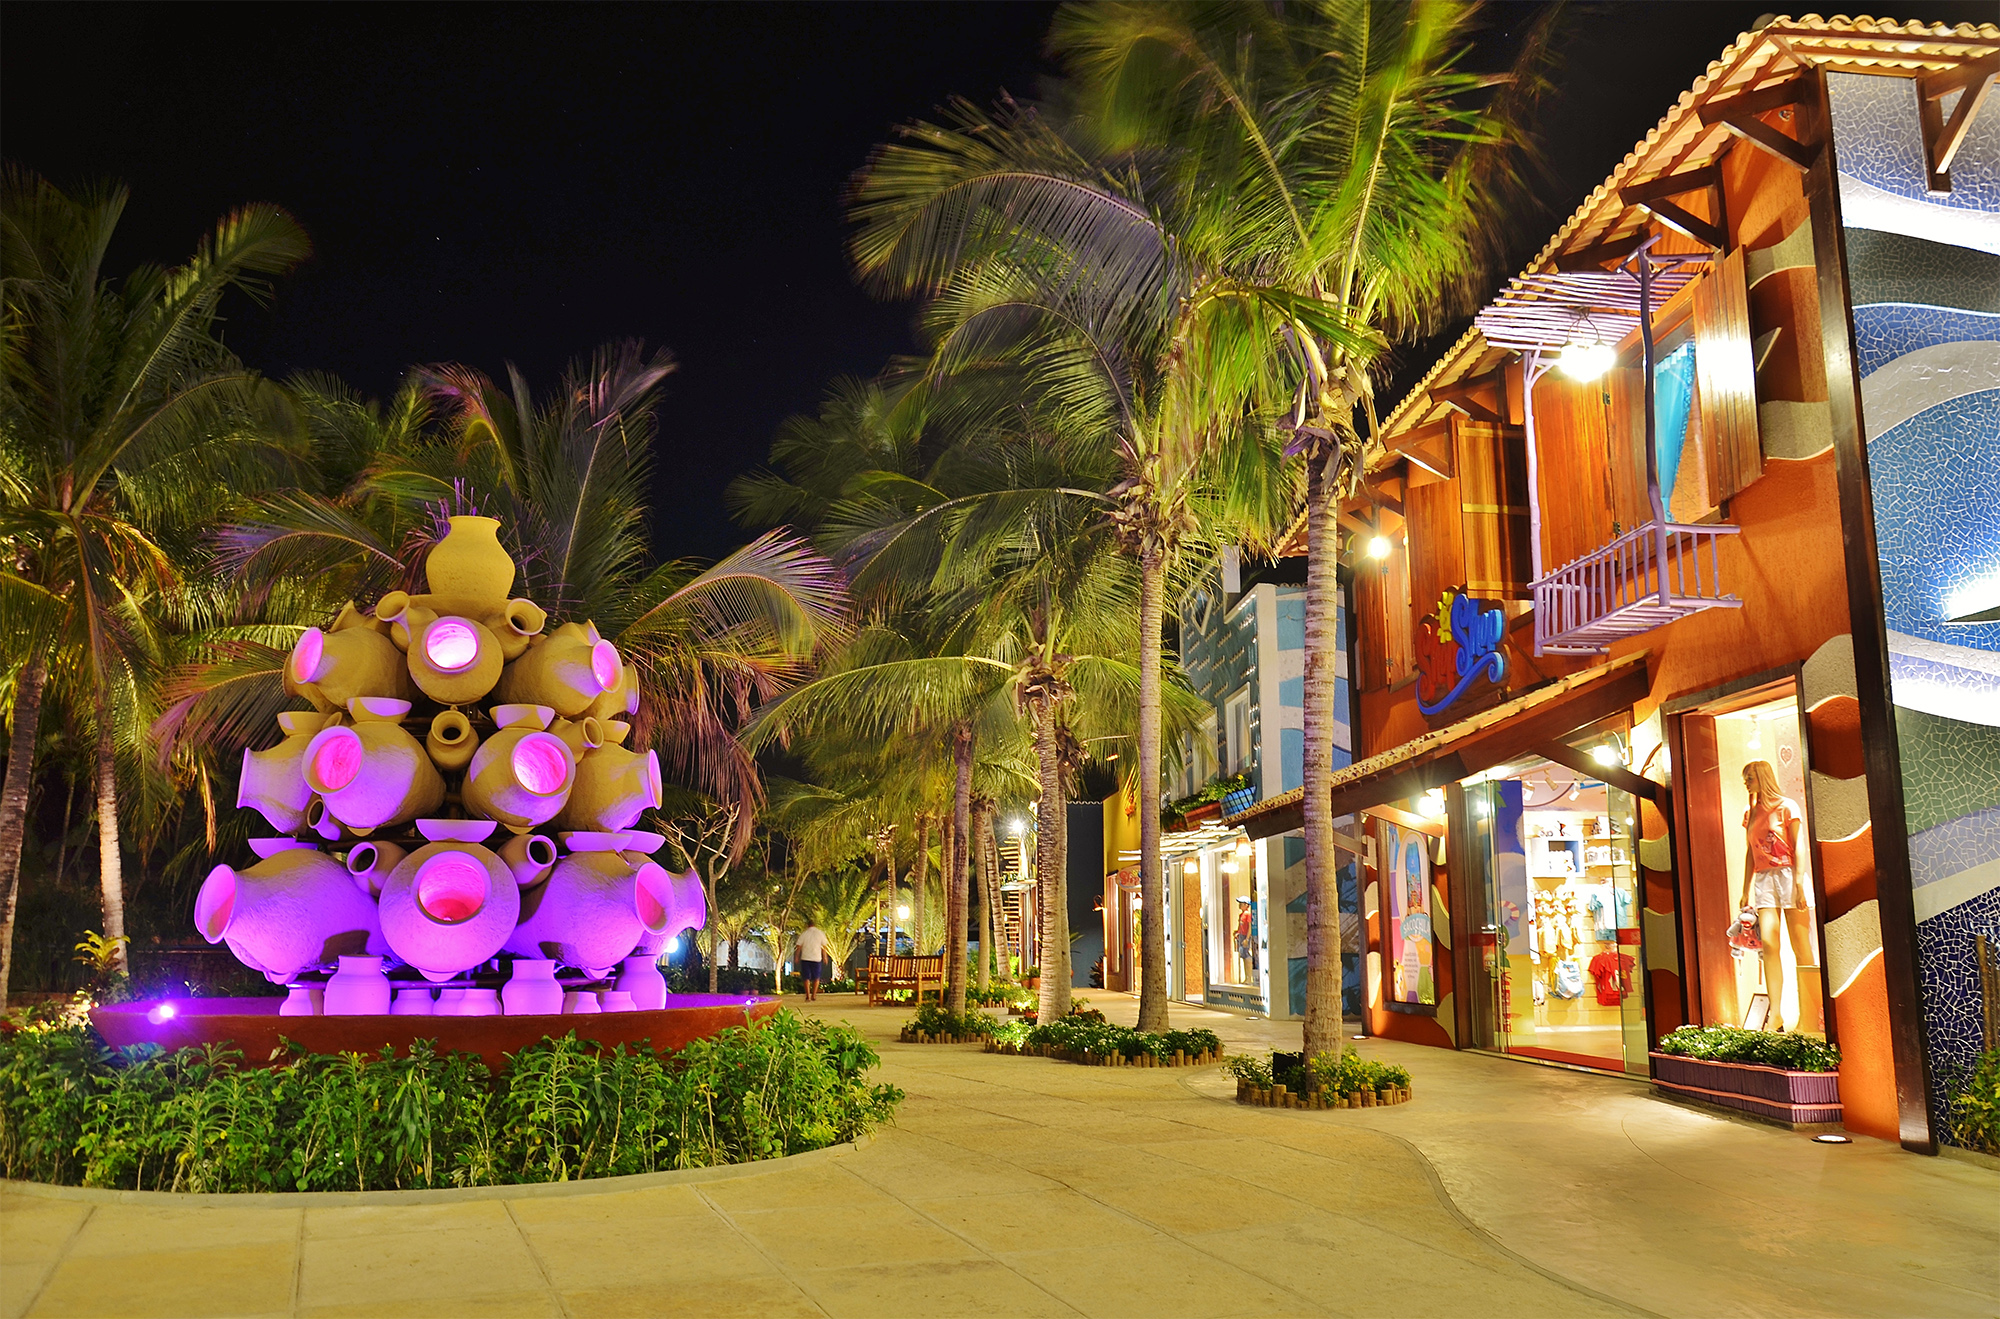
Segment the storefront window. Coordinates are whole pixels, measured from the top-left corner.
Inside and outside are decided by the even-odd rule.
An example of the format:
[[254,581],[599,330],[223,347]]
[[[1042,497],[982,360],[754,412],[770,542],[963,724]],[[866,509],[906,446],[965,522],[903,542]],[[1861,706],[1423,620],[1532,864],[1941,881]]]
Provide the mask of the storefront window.
[[1733,709],[1710,709],[1686,715],[1682,726],[1688,749],[1690,854],[1704,1021],[1824,1036],[1824,1004],[1806,799],[1805,769],[1797,698],[1788,685],[1781,692]]
[[1259,913],[1257,909],[1255,862],[1251,844],[1247,841],[1213,853],[1214,880],[1211,885],[1207,924],[1210,938],[1208,953],[1211,976],[1218,984],[1255,989],[1259,984]]
[[1472,837],[1467,852],[1474,865],[1473,887],[1482,904],[1476,926],[1473,1013],[1476,1044],[1499,1051],[1598,1068],[1645,1073],[1647,1066],[1639,892],[1633,841],[1637,804],[1629,794],[1564,767],[1534,759],[1494,777],[1464,785]]
[[1389,954],[1385,988],[1389,1004],[1410,1007],[1433,1007],[1437,1004],[1430,853],[1435,841],[1427,834],[1382,820],[1378,825],[1383,861],[1385,944]]

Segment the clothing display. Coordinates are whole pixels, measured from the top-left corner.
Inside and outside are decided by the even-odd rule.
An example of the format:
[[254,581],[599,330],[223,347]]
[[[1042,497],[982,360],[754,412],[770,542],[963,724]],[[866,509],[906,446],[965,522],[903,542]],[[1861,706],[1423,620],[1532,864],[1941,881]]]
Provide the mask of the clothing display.
[[1802,817],[1790,801],[1782,799],[1767,807],[1760,808],[1754,804],[1746,813],[1743,822],[1752,859],[1752,870],[1756,872],[1790,868],[1794,861],[1790,835]]
[[1634,992],[1632,975],[1635,964],[1633,957],[1613,952],[1601,952],[1591,959],[1587,969],[1597,983],[1597,1003],[1606,1006],[1619,1006],[1627,994]]
[[1556,996],[1563,999],[1572,999],[1580,996],[1584,987],[1584,969],[1575,958],[1565,958],[1555,964],[1552,988]]
[[1593,894],[1585,905],[1591,917],[1596,939],[1600,942],[1607,942],[1615,938],[1615,917],[1611,916],[1611,911],[1599,896]]
[[1803,894],[1803,885],[1796,882],[1793,869],[1789,864],[1769,869],[1759,869],[1753,873],[1749,896],[1749,906],[1754,909],[1774,908],[1783,909],[1807,906]]

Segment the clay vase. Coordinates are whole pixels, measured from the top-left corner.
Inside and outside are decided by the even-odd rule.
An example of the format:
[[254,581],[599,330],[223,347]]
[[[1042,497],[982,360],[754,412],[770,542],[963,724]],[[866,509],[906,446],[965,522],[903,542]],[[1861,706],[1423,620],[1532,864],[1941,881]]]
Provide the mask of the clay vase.
[[596,994],[589,991],[565,991],[562,1011],[566,1014],[578,1014],[601,1013],[602,1006]]
[[334,630],[306,629],[281,671],[285,692],[304,696],[325,713],[344,708],[355,696],[406,698],[414,694],[405,659],[391,639],[371,627],[359,623]]
[[468,1016],[502,1016],[502,1009],[497,990],[477,987],[464,990],[459,1015]]
[[425,748],[435,766],[442,772],[456,772],[464,769],[470,761],[479,744],[479,739],[466,715],[455,709],[447,709],[434,717],[427,734]]
[[548,877],[557,859],[556,845],[544,834],[520,834],[508,839],[496,852],[513,874],[519,887],[525,890],[544,882]]
[[579,720],[556,719],[548,730],[563,741],[570,749],[574,757],[579,759],[588,752],[604,745],[606,738],[602,724],[596,718],[587,715]]
[[315,849],[300,848],[281,851],[242,871],[220,864],[209,873],[196,897],[196,928],[210,944],[225,943],[244,965],[282,983],[306,969],[325,965],[342,955],[358,955],[385,950],[375,902],[357,887],[341,863]]
[[366,841],[357,844],[349,851],[346,864],[349,873],[357,885],[372,898],[378,898],[389,875],[407,853],[403,847],[389,843]]
[[[683,929],[704,929],[707,917],[707,906],[705,889],[697,872],[692,869],[683,876],[668,872],[670,895],[666,924],[659,930],[647,930],[634,947],[634,955],[658,959]],[[626,852],[626,859],[635,866],[646,858],[638,854]]]
[[435,842],[418,849],[402,859],[384,886],[379,905],[383,935],[395,955],[434,982],[446,980],[482,964],[499,952],[515,926],[520,908],[520,892],[512,874],[495,854],[479,843]]
[[482,619],[500,612],[507,606],[516,573],[516,565],[498,539],[499,519],[461,514],[450,518],[448,534],[431,549],[426,558],[426,576],[431,607],[442,613],[455,613]]
[[470,704],[484,699],[498,682],[505,662],[499,640],[483,623],[461,615],[447,614],[431,618],[420,627],[413,624],[407,628],[412,641],[407,650],[407,669],[411,681],[427,696],[445,705]]
[[618,682],[623,666],[616,647],[598,634],[593,626],[569,622],[548,635],[534,638],[520,657],[507,664],[495,690],[501,702],[547,705],[560,715],[571,718],[583,714],[604,691]]
[[657,752],[636,753],[608,743],[586,753],[577,763],[575,781],[557,821],[559,829],[579,832],[624,830],[635,824],[645,810],[662,804],[662,784]]
[[624,959],[616,985],[618,990],[629,994],[636,1007],[641,1010],[659,1010],[665,1007],[668,990],[667,984],[654,955],[635,955]]
[[622,662],[622,656],[618,681],[597,696],[585,713],[601,720],[621,719],[637,712],[639,702],[638,671],[630,662]]
[[467,1015],[464,1010],[466,990],[462,987],[453,987],[438,989],[432,1015],[443,1016],[458,1016]]
[[509,979],[501,992],[501,1001],[506,1016],[557,1015],[563,1011],[564,990],[554,978],[555,963],[551,960],[518,958],[512,962]]
[[594,979],[602,976],[628,956],[645,931],[664,929],[673,895],[670,877],[664,869],[649,861],[636,866],[614,851],[577,851],[557,862],[546,882],[521,896],[521,921],[506,942],[507,951],[523,957],[551,959],[586,971]]
[[395,990],[393,1002],[390,1011],[391,1015],[404,1016],[431,1016],[434,1011],[433,991],[428,987],[416,988],[399,988]]
[[383,958],[376,956],[340,956],[337,969],[324,988],[322,1010],[325,1015],[387,1015],[391,1010],[392,990],[383,968]]
[[277,833],[294,833],[305,826],[305,811],[314,793],[303,774],[307,747],[333,716],[322,712],[283,712],[276,719],[286,736],[276,745],[264,751],[245,749],[236,807],[256,809]]
[[327,813],[347,830],[361,837],[386,825],[400,824],[432,812],[444,799],[444,782],[422,746],[398,722],[410,709],[407,701],[358,697],[349,703],[353,725],[326,728],[307,747],[304,772],[307,782],[324,801]]
[[625,1012],[638,1010],[630,992],[615,990],[607,990],[599,995],[602,1012]]
[[546,612],[529,599],[517,598],[510,601],[497,619],[489,620],[489,626],[497,637],[504,659],[511,662],[527,649],[533,638],[541,632],[546,623]]
[[320,1014],[322,1003],[322,990],[316,987],[296,986],[289,989],[286,999],[280,1004],[278,1012],[279,1016],[314,1016]]
[[467,810],[495,821],[520,834],[554,818],[565,807],[576,777],[577,760],[565,742],[555,734],[541,730],[525,718],[502,727],[480,745],[468,764],[461,795]]

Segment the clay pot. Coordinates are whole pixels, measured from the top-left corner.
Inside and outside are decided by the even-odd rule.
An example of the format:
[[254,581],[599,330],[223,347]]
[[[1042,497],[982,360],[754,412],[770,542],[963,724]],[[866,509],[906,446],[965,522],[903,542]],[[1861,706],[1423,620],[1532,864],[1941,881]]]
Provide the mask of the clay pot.
[[564,991],[554,977],[556,964],[551,960],[517,958],[512,962],[509,979],[501,992],[501,1000],[505,1016],[558,1015],[563,1011]]
[[547,879],[557,859],[556,845],[546,836],[538,834],[519,834],[511,837],[497,850],[497,854],[513,874],[518,886],[523,889],[533,888]]
[[279,1016],[315,1016],[321,1013],[323,991],[317,987],[296,986],[289,989],[286,999],[279,1005]]
[[599,994],[602,1012],[624,1012],[637,1010],[637,1006],[631,993],[618,990],[607,990]]
[[328,630],[309,628],[303,633],[282,668],[282,684],[287,694],[304,696],[323,712],[342,710],[355,697],[407,698],[413,693],[405,659],[393,641],[371,626],[362,625],[357,614],[355,624]]
[[587,715],[579,720],[556,719],[548,730],[565,742],[574,756],[580,759],[587,752],[604,745],[606,738],[603,726],[596,718]]
[[373,898],[378,898],[389,875],[406,855],[406,849],[395,844],[371,841],[365,841],[355,845],[348,853],[346,864],[349,873],[359,887]]
[[441,612],[459,613],[481,618],[500,613],[506,609],[516,573],[516,565],[498,539],[499,519],[461,514],[450,518],[448,534],[431,549],[426,558],[426,576],[431,606]]
[[307,748],[333,715],[317,712],[283,712],[276,719],[286,736],[276,745],[264,751],[245,750],[236,807],[256,809],[276,832],[293,833],[305,826],[305,812],[314,792],[303,774]]
[[520,657],[507,664],[495,690],[502,702],[545,704],[566,718],[582,715],[608,689],[618,684],[624,666],[615,645],[600,637],[593,625],[569,623],[546,635],[534,638]]
[[638,671],[632,663],[621,661],[617,682],[603,691],[593,700],[586,713],[601,720],[621,719],[637,712],[639,703]]
[[407,654],[407,667],[411,681],[430,698],[448,706],[482,701],[497,684],[505,661],[498,639],[481,621],[449,613],[420,621],[415,606],[405,616],[411,641]]
[[383,970],[383,958],[376,956],[341,956],[338,960],[338,968],[325,987],[322,1010],[327,1015],[385,1015],[390,1012],[392,997],[390,982]]
[[657,1010],[665,1008],[668,990],[667,983],[654,955],[636,955],[622,959],[621,972],[616,982],[617,989],[628,993],[638,1008],[644,1010]]
[[520,893],[512,873],[492,851],[477,843],[436,841],[416,850],[400,862],[383,888],[380,904],[383,935],[396,955],[432,981],[442,981],[478,966],[499,952],[514,927],[520,910]]
[[488,621],[499,642],[504,659],[511,661],[525,651],[534,637],[541,632],[546,623],[546,612],[532,601],[524,598],[510,600],[496,621]]
[[615,851],[576,852],[558,861],[546,882],[520,896],[520,921],[505,942],[506,950],[522,957],[548,958],[583,969],[597,979],[630,955],[644,932],[664,932],[676,899],[672,878],[663,868],[647,860],[636,865]]
[[636,823],[645,810],[662,804],[662,784],[657,753],[650,751],[640,754],[609,743],[590,751],[576,762],[575,782],[557,822],[559,828],[572,831],[621,831]]
[[555,734],[537,729],[532,722],[522,720],[500,729],[480,745],[468,764],[461,795],[468,810],[496,821],[519,834],[555,818],[564,808],[577,777],[577,762],[568,745]]
[[479,745],[479,739],[466,715],[455,709],[446,709],[434,717],[427,734],[425,748],[435,766],[443,772],[454,772],[465,769]]
[[326,812],[341,826],[360,837],[387,825],[404,823],[434,810],[444,799],[444,783],[421,744],[400,726],[400,720],[410,709],[407,701],[358,697],[349,702],[353,725],[328,727],[316,735],[306,750],[304,772],[307,782],[325,803]]
[[469,988],[464,991],[460,1014],[466,1016],[499,1016],[503,1014],[497,990],[489,988]]
[[395,990],[393,1003],[390,1009],[391,1015],[406,1016],[431,1016],[434,1011],[433,991],[428,987],[415,988],[399,988]]
[[567,1014],[582,1014],[601,1013],[602,1006],[596,994],[589,991],[573,991],[565,991],[562,1011]]
[[283,850],[240,872],[224,864],[211,870],[196,898],[196,928],[210,944],[225,943],[243,964],[282,984],[305,969],[329,964],[337,957],[385,950],[376,906],[335,859],[308,847]]

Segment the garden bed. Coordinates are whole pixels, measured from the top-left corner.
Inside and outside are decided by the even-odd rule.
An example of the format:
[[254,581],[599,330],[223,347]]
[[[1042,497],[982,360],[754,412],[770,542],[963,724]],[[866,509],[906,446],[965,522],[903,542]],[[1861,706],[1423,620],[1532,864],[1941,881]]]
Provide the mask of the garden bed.
[[1817,1036],[1750,1030],[1729,1026],[1684,1026],[1662,1037],[1659,1050],[1649,1054],[1655,1088],[1665,1094],[1740,1112],[1796,1128],[1839,1124],[1843,1118],[1838,1083],[1839,1050]]
[[1302,1094],[1293,1093],[1281,1084],[1262,1089],[1239,1078],[1236,1095],[1237,1102],[1251,1105],[1316,1111],[1384,1106],[1410,1102],[1413,1088],[1406,1085],[1379,1090],[1365,1089],[1343,1096],[1324,1088],[1315,1089]]
[[1194,1054],[1178,1050],[1168,1054],[1139,1053],[1130,1056],[1118,1051],[1099,1052],[1064,1048],[1055,1045],[986,1039],[986,1052],[1057,1059],[1083,1065],[1149,1068],[1208,1066],[1220,1061],[1220,1049]]
[[951,1044],[958,1045],[983,1043],[989,1039],[988,1035],[973,1033],[935,1033],[919,1030],[906,1026],[899,1035],[899,1042],[907,1044]]

